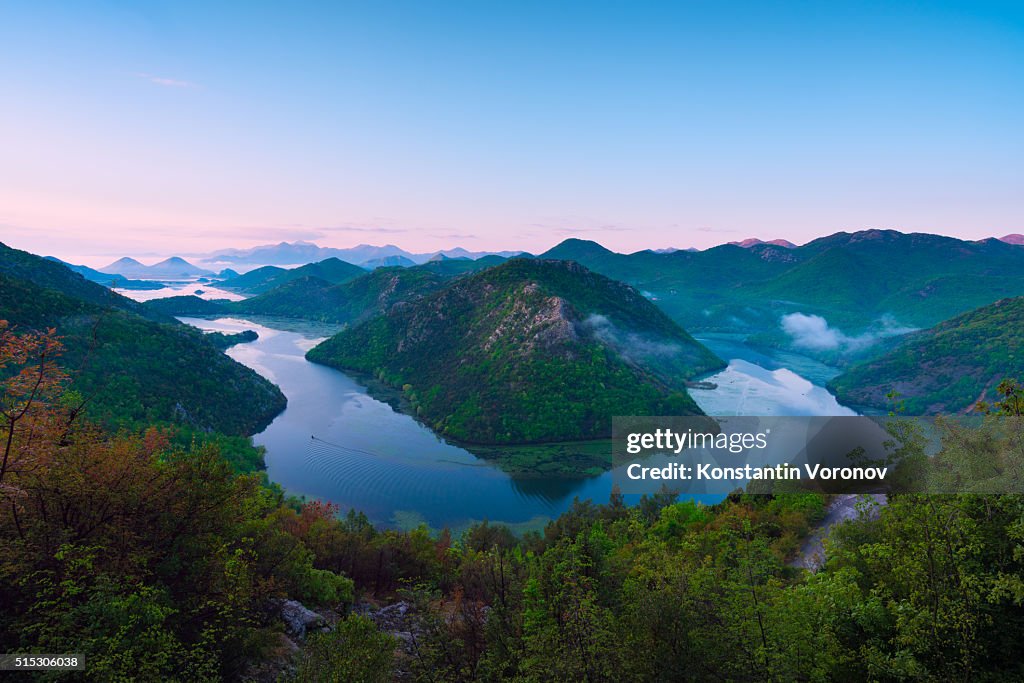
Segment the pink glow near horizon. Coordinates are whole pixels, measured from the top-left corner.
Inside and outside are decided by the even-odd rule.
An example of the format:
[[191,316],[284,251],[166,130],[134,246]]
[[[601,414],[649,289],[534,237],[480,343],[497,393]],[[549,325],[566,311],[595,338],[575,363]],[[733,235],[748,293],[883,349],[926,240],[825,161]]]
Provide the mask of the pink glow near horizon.
[[[282,223],[281,227],[221,223],[211,216],[209,222],[193,218],[194,223],[181,225],[161,221],[157,211],[97,208],[68,201],[64,211],[43,210],[33,211],[22,202],[20,211],[3,210],[0,214],[0,240],[9,246],[99,268],[120,257],[128,255],[148,265],[174,255],[194,258],[224,249],[244,249],[282,242],[306,241],[325,247],[345,248],[365,244],[380,246],[390,243],[412,253],[427,253],[460,247],[473,251],[523,250],[538,254],[571,237],[593,240],[614,251],[629,253],[644,249],[707,247],[753,237],[766,240],[784,238],[799,245],[833,232],[889,227],[906,232],[930,232],[969,240],[1003,236],[1013,230],[959,230],[940,227],[836,224],[817,231],[811,227],[766,229],[716,228],[700,225],[684,228],[679,225],[629,228],[577,219],[582,226],[574,231],[571,218],[523,225],[499,225],[487,231],[437,228],[404,228],[388,220],[378,227],[369,222],[315,226]],[[29,220],[37,216],[43,218],[39,223]]]

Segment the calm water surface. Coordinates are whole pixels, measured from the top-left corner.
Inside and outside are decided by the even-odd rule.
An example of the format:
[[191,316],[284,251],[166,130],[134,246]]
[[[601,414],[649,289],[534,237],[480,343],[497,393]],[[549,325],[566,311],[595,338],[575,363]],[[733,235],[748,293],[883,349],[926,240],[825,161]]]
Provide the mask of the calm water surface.
[[[291,493],[327,500],[365,512],[376,524],[405,527],[424,522],[435,528],[460,529],[478,520],[506,523],[519,530],[535,528],[566,510],[575,496],[606,502],[612,488],[612,472],[585,479],[515,478],[460,447],[445,442],[411,417],[368,395],[364,386],[341,372],[305,361],[304,354],[328,332],[308,327],[295,332],[237,318],[204,319],[181,318],[185,322],[205,330],[236,331],[251,329],[260,333],[257,341],[232,347],[226,353],[279,385],[288,398],[288,408],[253,440],[266,448],[268,476]],[[782,365],[780,359],[757,354],[734,342],[706,341],[723,358],[733,358],[728,368],[709,378],[719,389],[692,391],[695,400],[710,414],[794,415],[819,414],[852,414],[821,387]]]

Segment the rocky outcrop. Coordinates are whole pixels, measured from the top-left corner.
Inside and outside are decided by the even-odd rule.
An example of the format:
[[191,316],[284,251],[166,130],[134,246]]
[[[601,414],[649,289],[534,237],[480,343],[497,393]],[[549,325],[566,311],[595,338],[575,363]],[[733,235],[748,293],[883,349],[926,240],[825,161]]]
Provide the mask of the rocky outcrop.
[[398,639],[400,645],[405,652],[410,652],[420,632],[420,628],[412,610],[411,604],[405,601],[400,601],[396,603],[382,607],[376,607],[371,603],[364,601],[353,606],[353,612],[365,616],[375,623],[381,631],[389,633]]
[[285,630],[289,636],[301,640],[305,638],[307,634],[313,631],[322,631],[327,630],[328,621],[324,616],[307,608],[301,603],[295,600],[284,600],[280,606],[280,617],[285,626]]

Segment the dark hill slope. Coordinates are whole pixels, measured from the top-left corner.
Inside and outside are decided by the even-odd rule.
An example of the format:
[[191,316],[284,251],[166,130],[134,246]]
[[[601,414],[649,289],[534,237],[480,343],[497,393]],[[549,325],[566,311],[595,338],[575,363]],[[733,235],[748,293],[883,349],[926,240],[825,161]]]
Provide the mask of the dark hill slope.
[[215,301],[207,300],[194,295],[183,295],[153,299],[145,302],[144,306],[148,310],[170,316],[211,315],[225,314],[231,312],[226,306],[229,302],[221,300]]
[[0,272],[14,278],[32,283],[46,289],[54,290],[76,299],[102,307],[126,311],[161,321],[170,322],[169,318],[157,312],[147,310],[142,304],[114,292],[106,287],[88,280],[80,274],[73,271],[61,262],[37,256],[33,254],[8,247],[0,242]]
[[475,260],[466,258],[442,258],[430,261],[414,267],[416,270],[427,271],[446,278],[455,277],[475,272],[504,263],[508,259],[497,255],[488,255]]
[[393,305],[389,312],[336,335],[308,352],[308,359],[340,368],[375,374],[389,384],[403,388],[418,413],[432,428],[450,437],[476,443],[520,443],[608,437],[613,415],[700,414],[699,409],[686,392],[686,380],[723,365],[722,361],[687,334],[633,288],[591,272],[578,264],[562,261],[514,259],[505,264],[456,280],[440,291],[413,302]]
[[307,264],[293,269],[285,269],[272,266],[266,266],[223,282],[221,287],[254,295],[263,293],[297,279],[310,277],[319,279],[333,284],[337,284],[351,280],[366,274],[365,269],[333,257],[319,262]]
[[221,288],[242,292],[252,292],[257,289],[262,287],[269,281],[281,274],[288,272],[288,269],[276,266],[269,265],[254,269],[243,274],[232,277],[220,283]]
[[955,317],[932,328],[908,335],[897,347],[875,358],[856,364],[830,382],[830,387],[844,403],[884,408],[890,403],[885,395],[892,391],[904,400],[907,412],[914,415],[964,412],[981,399],[993,400],[995,387],[1004,378],[1024,379],[1024,296],[1000,301]]
[[606,276],[633,285],[643,292],[674,320],[688,329],[761,329],[778,321],[769,303],[745,294],[742,287],[782,274],[800,260],[800,256],[792,250],[767,245],[754,248],[725,245],[699,252],[680,251],[661,253],[647,250],[629,254],[615,254],[595,242],[573,239],[560,244],[538,257],[572,260]]
[[354,323],[386,311],[394,302],[410,300],[441,288],[446,280],[429,271],[418,268],[389,267],[379,268],[356,279],[340,284],[334,284],[313,276],[296,279],[258,296],[225,305],[225,309],[233,312],[298,318],[335,323]]

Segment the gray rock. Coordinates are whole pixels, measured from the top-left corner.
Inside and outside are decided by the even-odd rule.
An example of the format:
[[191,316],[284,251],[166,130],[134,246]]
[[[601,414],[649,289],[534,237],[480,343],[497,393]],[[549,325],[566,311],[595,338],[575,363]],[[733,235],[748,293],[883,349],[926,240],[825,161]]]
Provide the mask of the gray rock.
[[309,631],[321,629],[327,624],[323,616],[307,608],[299,602],[294,600],[286,600],[281,603],[280,616],[285,625],[288,634],[299,639],[303,639]]

